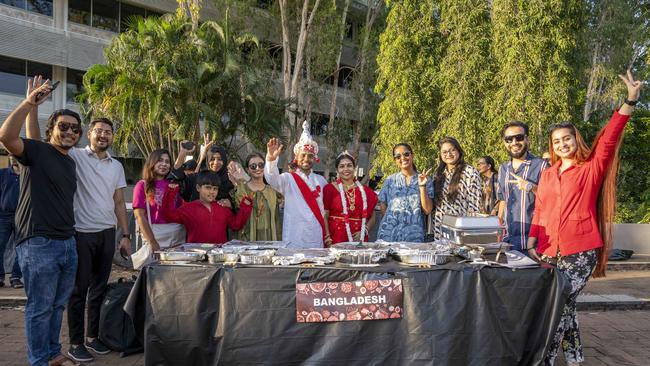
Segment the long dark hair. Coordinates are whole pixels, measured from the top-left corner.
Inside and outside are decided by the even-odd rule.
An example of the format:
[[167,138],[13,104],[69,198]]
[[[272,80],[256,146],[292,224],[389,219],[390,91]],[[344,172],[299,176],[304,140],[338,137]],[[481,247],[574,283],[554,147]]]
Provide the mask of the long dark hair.
[[441,149],[443,144],[448,143],[452,145],[458,152],[459,156],[457,160],[451,180],[448,188],[447,199],[452,202],[456,199],[459,193],[459,187],[461,178],[466,166],[464,159],[464,152],[456,139],[452,137],[445,137],[440,139],[437,145],[439,152],[439,164],[435,172],[434,179],[434,205],[437,206],[443,201],[443,187],[445,180],[445,174],[446,164],[442,159]]
[[[394,157],[395,151],[398,147],[403,147],[407,149],[410,152],[412,157],[413,157],[413,150],[409,144],[404,142],[402,142],[395,145],[394,146],[392,150],[393,155]],[[415,171],[417,172],[418,170],[416,166],[415,161],[416,160],[412,159],[412,165]]]
[[487,155],[480,157],[485,160],[486,164],[490,165],[490,171],[493,173],[497,173],[496,167],[495,166],[495,162],[493,158],[490,156]]
[[171,165],[171,155],[168,150],[164,149],[156,149],[150,153],[145,162],[143,166],[142,173],[142,178],[145,183],[145,192],[148,198],[153,198],[155,186],[156,176],[154,170],[155,165],[165,154],[169,157]]
[[[612,227],[616,205],[616,178],[619,166],[619,151],[623,134],[617,143],[614,156],[610,164],[605,171],[605,177],[602,182],[599,192],[597,204],[597,221],[601,238],[603,242],[603,247],[598,250],[598,261],[593,274],[594,277],[604,277],[606,273],[608,258],[613,242],[613,237]],[[574,157],[577,166],[582,164],[590,158],[593,152],[593,150],[604,131],[603,127],[594,140],[591,148],[589,148],[584,139],[576,127],[570,123],[559,123],[561,124],[552,125],[549,129],[548,145],[552,163],[554,164],[561,159],[555,153],[553,147],[553,142],[552,133],[559,129],[568,129],[576,140],[577,150]]]

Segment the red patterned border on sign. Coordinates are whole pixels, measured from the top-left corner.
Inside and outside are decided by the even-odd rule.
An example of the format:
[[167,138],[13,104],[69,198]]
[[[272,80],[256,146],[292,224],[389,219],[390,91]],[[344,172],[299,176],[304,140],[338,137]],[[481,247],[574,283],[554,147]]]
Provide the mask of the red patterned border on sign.
[[384,280],[371,280],[348,282],[325,282],[296,284],[296,320],[301,323],[318,322],[326,322],[393,319],[402,317],[403,309],[403,288],[401,279],[388,279]]

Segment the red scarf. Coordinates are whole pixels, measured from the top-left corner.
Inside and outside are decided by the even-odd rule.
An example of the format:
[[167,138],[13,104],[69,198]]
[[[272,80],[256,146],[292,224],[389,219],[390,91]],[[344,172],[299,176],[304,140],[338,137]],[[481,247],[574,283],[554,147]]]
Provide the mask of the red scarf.
[[303,179],[296,173],[292,172],[291,174],[293,177],[305,201],[319,223],[321,227],[323,242],[325,239],[325,226],[324,219],[317,202],[317,198],[320,194],[320,186],[317,186],[317,191],[311,191],[309,187]]

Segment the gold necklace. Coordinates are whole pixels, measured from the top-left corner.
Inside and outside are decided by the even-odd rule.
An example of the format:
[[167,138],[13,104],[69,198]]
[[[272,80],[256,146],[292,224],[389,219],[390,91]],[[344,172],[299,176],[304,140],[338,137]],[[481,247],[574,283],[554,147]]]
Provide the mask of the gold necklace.
[[351,189],[346,189],[345,192],[349,206],[349,210],[350,212],[355,210],[355,189],[353,188]]

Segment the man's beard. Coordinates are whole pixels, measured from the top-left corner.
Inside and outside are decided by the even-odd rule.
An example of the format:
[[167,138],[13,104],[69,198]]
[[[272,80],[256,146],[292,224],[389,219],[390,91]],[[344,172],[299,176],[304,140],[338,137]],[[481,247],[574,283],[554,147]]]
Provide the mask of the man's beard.
[[512,158],[519,159],[525,156],[528,151],[528,146],[526,146],[524,145],[520,151],[516,153],[514,153],[509,149],[507,149],[507,151],[508,155]]
[[107,146],[97,146],[99,145],[92,146],[92,150],[97,153],[100,152],[105,152],[111,146],[108,144],[105,145]]

